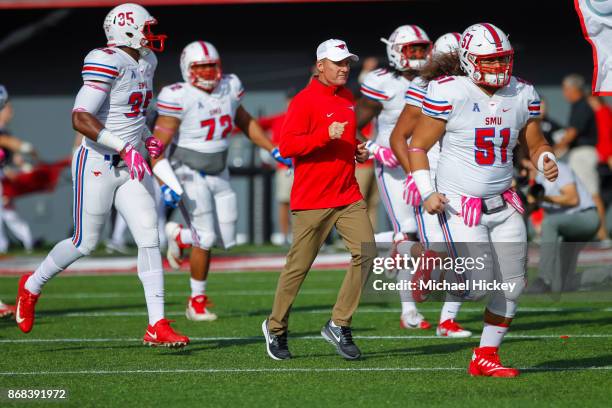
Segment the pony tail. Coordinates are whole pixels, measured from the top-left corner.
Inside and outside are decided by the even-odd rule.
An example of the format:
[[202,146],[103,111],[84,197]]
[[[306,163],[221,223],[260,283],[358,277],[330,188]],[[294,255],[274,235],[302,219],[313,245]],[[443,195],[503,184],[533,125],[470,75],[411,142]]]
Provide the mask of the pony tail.
[[461,67],[458,52],[452,52],[450,53],[446,53],[434,55],[426,65],[422,69],[420,72],[420,76],[426,83],[436,78],[443,76],[465,76],[465,74]]

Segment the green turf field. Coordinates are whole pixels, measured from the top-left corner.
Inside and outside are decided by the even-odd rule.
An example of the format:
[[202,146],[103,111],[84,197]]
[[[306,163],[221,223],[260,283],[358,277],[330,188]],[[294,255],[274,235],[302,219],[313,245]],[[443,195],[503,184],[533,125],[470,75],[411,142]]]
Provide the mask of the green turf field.
[[[69,400],[58,403],[38,402],[31,406],[155,406],[160,407],[219,406],[436,406],[609,406],[612,395],[612,304],[609,293],[574,293],[556,301],[546,297],[524,296],[519,314],[502,350],[503,362],[526,369],[518,379],[470,378],[466,373],[471,348],[477,345],[478,337],[459,340],[434,338],[434,331],[407,331],[399,328],[399,305],[391,297],[387,303],[368,295],[354,319],[354,335],[365,356],[360,361],[346,362],[318,334],[327,319],[343,274],[339,272],[311,272],[293,309],[289,342],[294,359],[280,362],[271,360],[266,353],[260,326],[271,306],[277,273],[212,273],[207,292],[217,305],[213,310],[221,317],[213,323],[190,323],[183,316],[188,280],[186,273],[166,275],[167,312],[176,322],[173,326],[192,338],[192,344],[182,351],[146,348],[140,344],[147,323],[140,280],[134,275],[94,276],[62,276],[48,284],[38,306],[37,322],[30,335],[22,335],[12,321],[0,321],[0,389],[67,389]],[[467,304],[457,320],[479,335],[483,304]],[[0,279],[0,299],[7,301],[14,296],[18,278],[4,277]],[[424,303],[421,311],[432,323],[437,320],[440,303]],[[26,406],[30,404],[0,399],[0,406]]]

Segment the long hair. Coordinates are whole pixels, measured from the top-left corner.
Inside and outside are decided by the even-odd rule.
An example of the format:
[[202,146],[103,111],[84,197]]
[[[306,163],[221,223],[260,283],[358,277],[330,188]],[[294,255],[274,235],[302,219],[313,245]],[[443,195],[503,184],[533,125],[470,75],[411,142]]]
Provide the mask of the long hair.
[[427,83],[432,80],[441,76],[465,76],[465,72],[462,70],[459,58],[459,54],[456,52],[452,52],[448,53],[442,53],[434,55],[420,71],[420,77]]

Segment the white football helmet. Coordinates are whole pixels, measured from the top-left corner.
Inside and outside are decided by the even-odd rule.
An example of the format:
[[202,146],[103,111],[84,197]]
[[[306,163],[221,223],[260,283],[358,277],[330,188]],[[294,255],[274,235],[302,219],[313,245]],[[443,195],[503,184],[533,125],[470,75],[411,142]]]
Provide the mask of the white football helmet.
[[[513,49],[505,33],[497,27],[489,23],[479,23],[469,27],[464,31],[462,35],[459,53],[461,66],[471,80],[477,84],[495,87],[499,88],[505,86],[511,79],[513,64]],[[492,60],[493,58],[499,61],[495,66],[483,66],[483,60]]]
[[0,110],[2,110],[6,104],[8,100],[8,93],[6,89],[3,85],[0,85]]
[[107,39],[107,46],[125,46],[136,49],[145,55],[150,50],[161,52],[164,48],[164,43],[167,35],[156,35],[152,33],[151,26],[157,24],[157,20],[149,14],[145,8],[137,4],[129,3],[125,3],[114,8],[108,13],[104,21],[104,29]]
[[445,54],[453,52],[458,52],[460,46],[461,34],[456,32],[451,32],[443,35],[438,38],[434,43],[432,50],[432,55],[439,54]]
[[[397,28],[391,35],[389,39],[381,38],[381,41],[386,44],[387,53],[390,65],[394,68],[400,71],[415,70],[419,70],[427,62],[431,49],[431,41],[423,29],[415,25],[405,25]],[[426,47],[424,55],[421,59],[409,49],[414,45],[423,45]]]
[[[204,41],[194,41],[186,46],[181,53],[180,64],[183,80],[204,91],[210,92],[215,89],[222,77],[221,61],[217,50],[211,43]],[[197,65],[214,64],[214,66],[209,66],[199,70]]]

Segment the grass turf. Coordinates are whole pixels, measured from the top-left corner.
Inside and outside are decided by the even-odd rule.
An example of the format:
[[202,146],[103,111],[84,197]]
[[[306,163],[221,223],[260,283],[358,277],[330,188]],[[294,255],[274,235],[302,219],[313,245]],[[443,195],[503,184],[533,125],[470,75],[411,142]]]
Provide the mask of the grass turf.
[[[63,406],[332,406],[427,406],[457,404],[464,406],[607,406],[612,396],[612,303],[609,293],[573,293],[554,300],[544,296],[523,296],[516,321],[502,348],[503,362],[526,369],[518,379],[471,378],[465,373],[473,347],[478,344],[483,304],[465,303],[458,320],[475,334],[473,338],[453,340],[434,338],[434,331],[408,331],[398,328],[399,307],[394,294],[383,298],[367,295],[354,319],[354,335],[365,356],[360,361],[346,362],[318,335],[328,317],[343,275],[340,271],[310,272],[291,315],[290,346],[294,360],[279,362],[267,358],[260,326],[271,307],[277,274],[265,272],[211,274],[208,291],[220,320],[209,323],[188,322],[183,316],[188,284],[187,274],[166,274],[167,313],[177,320],[173,327],[192,337],[192,344],[183,351],[147,348],[140,344],[147,323],[141,284],[135,275],[92,276],[61,276],[48,284],[38,304],[36,325],[29,335],[20,334],[13,321],[0,321],[0,389],[68,389],[69,399],[45,404]],[[0,299],[7,301],[14,296],[17,278],[0,277]],[[433,302],[421,305],[422,313],[432,322],[436,322],[441,304]],[[0,396],[0,406],[11,406],[12,402]],[[28,402],[18,401],[13,406],[28,406]]]

